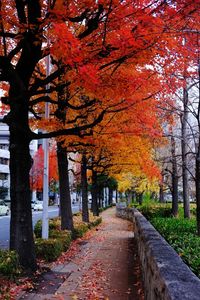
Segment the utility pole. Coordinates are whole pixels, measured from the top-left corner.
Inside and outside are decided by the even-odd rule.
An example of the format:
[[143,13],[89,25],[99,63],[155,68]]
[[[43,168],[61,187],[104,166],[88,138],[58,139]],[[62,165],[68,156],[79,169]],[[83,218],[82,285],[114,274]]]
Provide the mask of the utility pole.
[[[44,239],[48,239],[49,233],[49,223],[48,214],[49,194],[49,139],[43,139],[44,160],[44,165],[43,184],[43,205],[42,224],[42,238]],[[46,77],[48,77],[50,73],[50,56],[49,54],[46,58]],[[45,104],[45,119],[49,119],[49,104],[47,101]],[[50,89],[49,88],[49,84],[46,85],[46,90]],[[47,47],[49,46],[48,37],[47,39]]]

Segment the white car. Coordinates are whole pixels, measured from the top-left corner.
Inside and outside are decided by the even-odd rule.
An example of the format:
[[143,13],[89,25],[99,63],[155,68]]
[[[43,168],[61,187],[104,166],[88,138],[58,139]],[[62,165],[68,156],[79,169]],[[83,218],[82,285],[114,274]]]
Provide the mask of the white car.
[[0,216],[7,215],[9,214],[10,210],[6,203],[4,201],[0,201]]
[[35,202],[35,204],[33,206],[33,210],[36,211],[42,211],[43,209],[43,202],[39,201],[41,202]]

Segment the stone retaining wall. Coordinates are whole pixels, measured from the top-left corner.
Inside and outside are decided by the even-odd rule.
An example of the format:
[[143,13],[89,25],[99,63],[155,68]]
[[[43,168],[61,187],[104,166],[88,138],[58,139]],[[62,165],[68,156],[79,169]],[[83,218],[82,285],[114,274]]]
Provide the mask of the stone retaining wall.
[[181,259],[178,255],[147,220],[144,216],[135,209],[123,208],[116,207],[116,216],[133,221],[135,225],[135,236],[137,241],[139,256],[141,261],[143,272],[145,295],[145,300],[200,300],[200,281]]

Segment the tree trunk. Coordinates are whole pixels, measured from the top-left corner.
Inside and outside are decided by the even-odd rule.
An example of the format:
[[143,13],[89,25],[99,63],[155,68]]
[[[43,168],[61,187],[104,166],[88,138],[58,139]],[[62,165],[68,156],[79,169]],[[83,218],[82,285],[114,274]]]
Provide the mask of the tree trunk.
[[20,131],[10,129],[10,184],[11,208],[10,231],[10,250],[16,250],[19,256],[20,264],[24,267],[27,272],[31,271],[35,271],[37,267],[36,262],[34,242],[33,235],[31,201],[31,195],[29,179],[29,174],[32,162],[32,160],[29,151],[29,141],[25,139],[24,135],[22,135]]
[[132,190],[131,194],[132,192],[132,202],[135,202],[136,200],[136,195],[135,191]]
[[118,189],[116,189],[116,203],[118,203]]
[[188,164],[187,159],[187,132],[188,112],[188,95],[187,90],[188,89],[184,88],[183,103],[184,108],[182,117],[181,121],[182,127],[181,129],[182,133],[181,145],[182,151],[182,175],[183,191],[183,195],[184,213],[184,217],[186,218],[190,218],[190,205],[189,201],[188,184],[188,172],[187,168]]
[[63,230],[67,229],[68,230],[73,230],[73,218],[71,204],[71,200],[69,184],[68,164],[67,153],[66,149],[62,147],[62,143],[58,142],[57,143],[57,154],[58,164],[59,180],[60,200],[60,207],[61,225],[61,229]]
[[99,187],[98,188],[99,201],[96,203],[98,203],[98,207],[101,208],[103,207],[103,199],[104,197],[103,188]]
[[85,155],[84,153],[82,157],[81,172],[81,177],[82,195],[82,220],[85,222],[89,222],[89,218],[88,203],[88,192],[87,175],[87,160]]
[[165,203],[164,194],[163,188],[163,184],[161,183],[159,187],[160,187],[159,194],[159,202],[161,203]]
[[141,205],[142,205],[143,199],[143,193],[138,193],[140,194],[136,194],[136,196],[137,202]]
[[98,195],[97,180],[97,174],[95,170],[92,170],[92,194],[93,210],[93,215],[95,216],[99,216],[99,208],[97,196]]
[[[200,235],[200,135],[198,138],[198,145],[196,157],[196,176],[195,180],[196,188],[196,210],[197,228],[197,233],[199,237]],[[198,94],[198,130],[199,130],[198,134],[200,134],[200,125],[199,121],[200,111],[200,58],[198,61],[198,77],[199,81]]]
[[157,197],[156,198],[156,193],[155,192],[151,192],[150,197],[151,200],[156,201]]
[[108,205],[108,192],[107,187],[104,187],[104,206],[107,207]]
[[173,136],[171,138],[171,144],[172,162],[172,215],[176,217],[178,214],[178,177],[177,164],[176,157],[175,144],[175,140]]
[[[41,57],[41,50],[42,40],[38,38],[39,26],[38,20],[41,16],[40,4],[38,0],[26,2],[26,12],[32,12],[23,15],[27,18],[27,24],[32,24],[33,30],[27,27],[23,34],[24,38],[20,50],[19,60],[14,63],[5,55],[0,57],[0,80],[9,82],[10,86],[8,96],[8,102],[10,106],[10,111],[4,118],[4,122],[8,124],[10,133],[10,175],[11,179],[10,183],[11,187],[10,191],[11,201],[10,237],[10,248],[18,252],[20,264],[28,271],[35,271],[37,267],[36,263],[32,222],[31,199],[29,176],[32,161],[29,150],[29,144],[31,140],[31,133],[29,127],[28,115],[29,103],[28,92],[30,80],[34,71],[36,65]],[[21,21],[19,16],[20,12],[23,14],[20,8],[20,4],[15,17]]]
[[112,205],[113,199],[113,189],[111,188],[109,188],[109,205]]
[[141,206],[142,205],[143,199],[143,193],[139,193],[138,196],[138,202]]
[[197,227],[197,232],[200,237],[200,149],[198,149],[198,153],[199,152],[197,155],[196,162],[196,177],[195,181],[196,187],[196,211]]

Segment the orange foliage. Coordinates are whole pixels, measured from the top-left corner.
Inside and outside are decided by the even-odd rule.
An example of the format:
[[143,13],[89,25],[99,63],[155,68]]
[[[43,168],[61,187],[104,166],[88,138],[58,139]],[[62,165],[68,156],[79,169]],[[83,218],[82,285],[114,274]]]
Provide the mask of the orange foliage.
[[[30,172],[30,179],[31,189],[33,190],[42,191],[43,187],[43,183],[44,157],[44,152],[42,146],[40,146],[38,150],[35,154],[33,158],[33,165]],[[54,146],[50,149],[49,154],[49,180],[50,184],[53,181],[58,181],[58,176],[57,159],[55,147]]]
[[[64,140],[66,147],[80,150],[84,149],[84,144],[93,144],[87,151],[98,157],[102,151],[111,159],[110,165],[121,166],[128,171],[132,168],[137,174],[138,170],[149,178],[155,177],[159,178],[159,171],[153,160],[153,145],[161,141],[162,129],[162,122],[169,121],[172,125],[173,121],[171,114],[166,110],[171,108],[173,100],[171,96],[175,90],[183,84],[179,77],[187,65],[194,64],[198,57],[199,8],[199,1],[195,0],[159,1],[140,0],[133,4],[131,0],[124,1],[114,0],[54,1],[54,6],[48,6],[48,1],[36,1],[41,11],[41,16],[35,24],[23,22],[17,13],[15,1],[11,0],[2,3],[1,12],[1,22],[5,32],[10,32],[10,36],[6,37],[6,48],[1,42],[0,51],[1,55],[12,50],[22,41],[28,30],[34,35],[37,31],[34,43],[42,46],[42,53],[37,62],[27,94],[30,94],[29,107],[39,118],[29,123],[32,127],[39,128],[52,133],[56,131],[58,140]],[[43,57],[50,53],[52,65],[51,72],[50,91],[45,90],[45,63]],[[43,119],[45,103],[43,96],[47,94],[51,99],[50,109],[51,113],[49,119]],[[13,60],[13,65],[17,65],[20,55],[20,51],[16,51]],[[104,121],[91,132],[96,121],[102,113],[102,118],[97,122]],[[113,168],[111,172],[119,172],[121,167]],[[81,138],[82,136],[94,133],[92,137]],[[186,48],[183,42],[184,38],[187,42]],[[54,74],[62,68],[62,73]],[[86,105],[93,99],[92,105]],[[3,83],[2,88],[8,89]],[[61,98],[60,89],[63,93]],[[61,84],[66,86],[61,88]],[[38,82],[42,84],[37,86]]]

